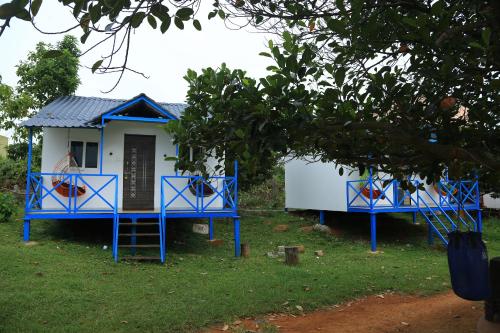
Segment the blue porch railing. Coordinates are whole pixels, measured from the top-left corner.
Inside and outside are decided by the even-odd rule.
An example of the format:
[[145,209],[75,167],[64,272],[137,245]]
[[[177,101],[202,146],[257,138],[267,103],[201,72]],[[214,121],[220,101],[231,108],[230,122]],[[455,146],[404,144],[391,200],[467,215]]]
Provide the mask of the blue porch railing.
[[[31,173],[28,175],[29,193],[25,208],[26,213],[66,213],[70,214],[85,213],[117,213],[118,209],[118,176],[115,174],[69,174],[47,173]],[[62,195],[57,191],[64,186],[67,188],[67,196]],[[79,188],[85,188],[85,193],[79,196],[78,191]],[[58,181],[56,185],[52,183],[52,177],[57,177]]]
[[[161,176],[161,211],[163,216],[167,212],[175,212],[179,213],[186,212],[204,213],[213,212],[237,212],[237,177],[229,176],[215,176],[207,178],[200,176],[185,176],[177,175],[175,176]],[[209,196],[207,192],[211,192]]]
[[[346,182],[347,209],[354,209],[358,208],[372,210],[383,209],[387,210],[394,209],[396,210],[401,209],[424,207],[426,203],[430,207],[439,207],[453,210],[456,212],[461,210],[467,213],[467,209],[475,210],[480,209],[480,194],[477,180],[445,181],[441,181],[436,184],[436,193],[434,194],[427,190],[417,189],[425,184],[417,180],[412,180],[411,183],[415,186],[416,190],[411,192],[407,189],[403,189],[399,181],[392,179],[368,179],[366,180],[355,180]],[[427,202],[420,202],[425,196]]]

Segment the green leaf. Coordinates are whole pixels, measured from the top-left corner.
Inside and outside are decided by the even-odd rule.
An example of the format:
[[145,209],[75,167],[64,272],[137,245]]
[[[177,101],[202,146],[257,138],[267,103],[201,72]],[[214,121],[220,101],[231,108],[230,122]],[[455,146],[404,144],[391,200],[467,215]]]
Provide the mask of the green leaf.
[[171,156],[169,157],[165,157],[164,160],[167,161],[174,161],[174,162],[178,160],[178,158],[176,157]]
[[95,24],[96,23],[100,20],[101,16],[101,11],[99,6],[92,6],[89,11],[90,15],[91,22]]
[[243,139],[245,135],[242,129],[238,129],[235,131],[235,135],[241,139]]
[[221,19],[225,19],[226,15],[224,11],[221,9],[219,11],[218,9],[218,14]]
[[165,33],[168,29],[171,23],[171,18],[170,16],[166,16],[161,25],[160,28],[161,33]]
[[489,28],[487,28],[482,31],[482,38],[483,42],[487,47],[490,43],[491,31]]
[[184,21],[185,21],[189,20],[190,16],[194,13],[193,9],[189,7],[184,7],[177,10],[176,15],[179,18]]
[[138,12],[134,14],[131,19],[131,24],[132,28],[136,28],[140,26],[146,15],[144,12]]
[[178,17],[176,16],[174,19],[174,24],[181,30],[185,29],[184,28],[184,24],[182,20]]
[[341,67],[337,69],[335,73],[335,81],[338,86],[342,86],[343,82],[344,83],[346,71],[344,67]]
[[20,9],[16,4],[12,3],[7,3],[0,6],[0,19],[2,19],[4,20],[15,16],[16,14]]
[[31,17],[28,10],[23,8],[24,9],[22,9],[16,13],[15,17],[25,21],[31,21]]
[[93,65],[91,69],[93,74],[102,64],[103,63],[103,59],[96,61]]
[[80,37],[80,41],[82,44],[86,44],[85,43],[91,32],[90,30],[89,30]]
[[41,6],[43,0],[33,0],[31,4],[31,11],[34,17],[35,16],[36,16]]
[[343,176],[344,172],[344,171],[343,167],[340,167],[339,170],[339,175],[342,176]]
[[217,15],[217,10],[213,11],[208,14],[208,18],[209,20],[213,18]]
[[153,29],[156,29],[157,28],[157,24],[156,20],[153,15],[148,15],[147,19],[148,21],[148,22]]
[[55,49],[53,50],[49,50],[43,54],[43,58],[47,59],[51,58],[55,58],[59,57],[63,55],[63,52],[60,50]]
[[200,20],[195,19],[194,21],[193,19],[193,26],[199,31],[203,30],[202,29],[201,24],[199,21]]

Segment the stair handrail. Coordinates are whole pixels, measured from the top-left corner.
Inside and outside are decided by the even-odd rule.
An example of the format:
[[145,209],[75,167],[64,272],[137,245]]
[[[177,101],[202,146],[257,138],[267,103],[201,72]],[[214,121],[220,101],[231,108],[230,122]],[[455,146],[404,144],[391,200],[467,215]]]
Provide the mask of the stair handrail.
[[[438,193],[443,199],[442,201],[447,205],[458,219],[462,225],[466,228],[470,230],[470,222],[475,226],[476,222],[474,218],[468,213],[463,204],[461,199],[458,199],[451,191],[448,187],[442,185],[442,180],[438,184]],[[470,221],[465,221],[463,217],[459,213],[460,211],[464,211],[468,217]],[[450,202],[451,198],[455,200],[457,204],[457,208],[455,209],[454,205]],[[453,187],[458,189],[459,192],[461,192],[461,182],[457,182],[458,187]],[[446,193],[446,196],[442,196],[440,192],[443,188]],[[450,180],[446,182],[451,183]]]
[[[433,211],[427,204],[423,197],[420,196],[420,192],[422,191],[426,194],[428,195],[428,196],[436,206],[440,212],[444,215],[451,224],[453,226],[453,230],[457,230],[457,226],[442,207],[441,205],[437,203],[430,193],[424,188],[423,190],[418,189],[419,182],[418,179],[415,183],[417,190],[417,197],[419,197],[424,204],[429,210]],[[434,212],[433,213],[435,216]]]

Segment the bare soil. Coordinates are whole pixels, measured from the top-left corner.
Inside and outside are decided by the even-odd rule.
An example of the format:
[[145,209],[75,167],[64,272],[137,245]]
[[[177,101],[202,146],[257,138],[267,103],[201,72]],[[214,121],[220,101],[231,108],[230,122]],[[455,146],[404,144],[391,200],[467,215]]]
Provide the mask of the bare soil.
[[449,293],[426,297],[389,294],[367,297],[326,309],[297,316],[281,314],[273,314],[260,318],[245,319],[228,325],[223,325],[209,330],[210,333],[225,331],[230,332],[244,332],[243,325],[249,332],[260,332],[259,328],[272,325],[278,328],[279,332],[288,333],[325,332],[332,333],[393,333],[397,332],[414,333],[471,333],[476,331],[477,322],[483,313],[483,304],[479,302],[471,302],[460,299],[449,291]]

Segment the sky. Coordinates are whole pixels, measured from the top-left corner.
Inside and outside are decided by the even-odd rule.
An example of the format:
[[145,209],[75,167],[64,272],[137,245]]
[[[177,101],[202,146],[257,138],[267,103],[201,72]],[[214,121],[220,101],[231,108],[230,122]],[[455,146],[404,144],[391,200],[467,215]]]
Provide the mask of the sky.
[[[229,30],[219,18],[208,21],[207,16],[211,6],[211,1],[203,1],[197,17],[202,22],[202,31],[195,30],[191,22],[187,22],[184,30],[179,30],[172,24],[167,32],[162,35],[159,30],[153,30],[146,21],[132,35],[132,47],[129,57],[129,66],[146,74],[148,79],[132,73],[126,73],[118,87],[110,93],[103,93],[114,85],[117,76],[92,74],[90,69],[81,66],[79,73],[81,84],[75,94],[83,96],[96,96],[127,99],[143,93],[160,102],[184,102],[188,84],[182,79],[189,68],[200,72],[202,68],[219,66],[224,62],[231,68],[240,68],[246,70],[250,76],[259,78],[266,75],[266,67],[270,65],[269,58],[258,56],[259,52],[265,51],[268,39],[273,37],[262,33],[253,32],[249,29],[243,30]],[[3,83],[15,86],[17,81],[16,66],[39,41],[54,43],[62,39],[62,35],[48,35],[37,32],[28,21],[14,20],[11,25],[0,38],[0,73]],[[55,1],[44,1],[35,21],[44,31],[58,31],[76,24],[72,15],[69,8]],[[81,64],[89,67],[103,55],[105,55],[108,48],[103,46],[82,57]],[[82,52],[91,41],[91,37],[81,48]],[[82,30],[75,30],[74,35],[79,38]],[[9,133],[0,130],[0,134],[9,136]],[[10,1],[0,0],[0,5]]]

